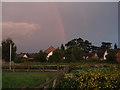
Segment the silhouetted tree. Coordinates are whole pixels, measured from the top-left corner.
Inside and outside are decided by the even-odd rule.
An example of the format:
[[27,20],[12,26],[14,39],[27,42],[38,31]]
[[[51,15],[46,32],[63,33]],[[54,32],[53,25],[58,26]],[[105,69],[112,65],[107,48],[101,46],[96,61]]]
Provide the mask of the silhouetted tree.
[[99,47],[92,45],[91,48],[91,52],[94,52],[99,51]]
[[11,45],[11,59],[14,60],[16,55],[16,52],[17,48],[15,44],[12,40],[11,38],[7,38],[7,39],[2,41],[2,59],[4,59],[4,60],[9,62],[10,58],[10,43]]
[[62,57],[64,57],[64,51],[60,49],[56,49],[53,53],[53,55],[49,57],[49,60],[47,61],[52,62],[61,62],[62,61]]
[[0,59],[2,59],[2,46],[0,46]]
[[64,50],[65,50],[65,48],[63,44],[61,44],[61,49]]
[[114,47],[114,49],[117,49],[117,46],[115,42]]
[[40,49],[39,53],[34,56],[34,60],[40,62],[45,62],[46,60],[46,55],[47,57],[46,53],[45,53],[41,50]]
[[91,48],[91,46],[92,44],[87,40],[84,41],[82,38],[77,38],[79,39],[74,39],[70,41],[66,44],[65,45],[67,48],[68,49],[76,47],[79,47],[82,51],[87,52],[89,52]]
[[87,40],[85,40],[84,43],[83,47],[83,51],[88,53],[91,49],[91,43]]
[[68,48],[66,49],[72,48],[77,45],[77,39],[74,39],[70,41],[66,44],[64,45]]
[[113,43],[107,42],[102,42],[101,49],[102,50],[110,49],[111,48],[111,44]]

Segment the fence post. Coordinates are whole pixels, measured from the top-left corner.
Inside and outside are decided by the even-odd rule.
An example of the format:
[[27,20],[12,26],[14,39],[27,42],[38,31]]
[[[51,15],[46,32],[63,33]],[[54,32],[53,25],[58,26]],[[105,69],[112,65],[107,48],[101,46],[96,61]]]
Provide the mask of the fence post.
[[28,66],[27,71],[28,72],[30,68],[30,66]]
[[52,89],[53,90],[55,89],[57,79],[58,78],[54,79]]
[[[49,83],[48,85],[44,86],[44,90],[47,90],[45,89],[49,88]],[[46,83],[51,79],[49,78],[47,78],[46,81]]]
[[44,71],[44,64],[43,66],[43,73]]
[[59,65],[57,65],[57,72],[59,72]]

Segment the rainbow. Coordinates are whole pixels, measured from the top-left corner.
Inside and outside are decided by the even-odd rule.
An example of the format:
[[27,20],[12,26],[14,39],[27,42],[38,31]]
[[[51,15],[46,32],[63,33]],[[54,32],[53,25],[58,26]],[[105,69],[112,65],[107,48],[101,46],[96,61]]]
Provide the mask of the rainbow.
[[58,23],[60,27],[60,32],[61,38],[64,44],[66,41],[66,37],[63,23],[62,18],[58,9],[55,3],[53,4],[52,5],[57,18]]

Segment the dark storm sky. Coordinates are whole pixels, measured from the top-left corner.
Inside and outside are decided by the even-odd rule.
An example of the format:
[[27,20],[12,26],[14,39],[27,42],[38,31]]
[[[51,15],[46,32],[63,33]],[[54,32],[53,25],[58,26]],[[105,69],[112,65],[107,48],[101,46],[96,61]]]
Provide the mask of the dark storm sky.
[[39,50],[43,50],[47,49],[51,45],[55,47],[55,48],[59,47],[62,43],[64,44],[71,39],[80,37],[84,39],[85,40],[86,39],[90,41],[95,45],[96,45],[100,46],[102,41],[106,41],[114,43],[118,43],[118,7],[117,2],[102,2],[104,3],[96,2],[97,3],[93,2],[90,3],[86,2],[84,3],[80,2],[72,3],[74,2],[52,3],[47,3],[39,2],[29,3],[31,2],[25,3],[26,2],[20,3],[12,3],[4,2],[2,5],[3,11],[2,9],[3,25],[3,39],[7,38],[8,37],[12,38],[13,40],[16,44],[18,48],[18,53],[21,52],[38,52]]

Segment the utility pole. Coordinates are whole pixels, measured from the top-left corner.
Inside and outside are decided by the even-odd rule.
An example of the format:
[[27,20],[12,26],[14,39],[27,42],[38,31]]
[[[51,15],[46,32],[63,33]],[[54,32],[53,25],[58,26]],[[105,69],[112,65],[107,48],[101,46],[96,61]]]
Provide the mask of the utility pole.
[[11,56],[12,46],[10,42],[10,64],[9,68],[11,71]]

